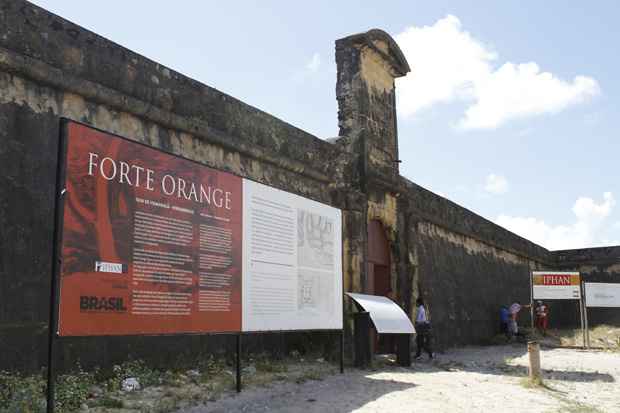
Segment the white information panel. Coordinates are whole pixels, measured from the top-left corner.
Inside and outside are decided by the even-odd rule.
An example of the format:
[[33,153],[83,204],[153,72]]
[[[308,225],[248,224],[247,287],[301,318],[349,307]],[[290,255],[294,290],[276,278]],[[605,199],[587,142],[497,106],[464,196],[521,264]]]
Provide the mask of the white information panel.
[[579,286],[570,286],[566,287],[562,286],[547,286],[533,285],[533,296],[534,300],[555,299],[580,299],[580,291]]
[[340,210],[284,191],[244,179],[243,184],[243,248],[242,331],[338,329],[343,328],[342,311],[343,288],[342,283],[342,223]]
[[585,287],[586,307],[620,307],[620,283],[585,283]]

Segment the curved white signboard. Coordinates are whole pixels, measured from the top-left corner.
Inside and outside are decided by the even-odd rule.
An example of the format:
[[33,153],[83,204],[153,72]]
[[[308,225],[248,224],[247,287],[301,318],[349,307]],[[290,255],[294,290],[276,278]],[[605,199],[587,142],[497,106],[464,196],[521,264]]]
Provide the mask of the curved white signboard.
[[364,310],[369,312],[372,321],[378,334],[415,334],[415,329],[406,313],[394,302],[387,297],[353,293],[345,293],[361,306]]

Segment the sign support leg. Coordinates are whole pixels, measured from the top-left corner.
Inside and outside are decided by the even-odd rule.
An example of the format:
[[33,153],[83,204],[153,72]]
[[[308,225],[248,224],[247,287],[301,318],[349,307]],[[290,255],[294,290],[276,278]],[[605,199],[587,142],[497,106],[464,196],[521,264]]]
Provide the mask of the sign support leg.
[[58,141],[58,145],[56,173],[56,179],[54,191],[54,222],[51,270],[49,312],[48,325],[48,352],[47,375],[46,402],[46,409],[47,413],[54,413],[55,407],[55,346],[58,323],[58,286],[60,267],[60,250],[63,207],[63,200],[66,190],[64,187],[64,168],[66,153],[66,142],[64,135],[65,124],[61,122],[60,132]]
[[343,374],[344,372],[344,328],[340,333],[340,361],[340,373]]
[[588,320],[587,307],[584,303],[584,314],[585,326],[586,344],[586,348],[590,348],[589,326]]
[[241,334],[237,334],[236,337],[236,390],[238,393],[241,392]]
[[582,347],[585,348],[586,346],[586,341],[584,323],[585,325],[584,319],[583,302],[581,298],[579,301],[579,307],[580,317],[582,336]]
[[584,315],[585,334],[586,348],[590,348],[589,326],[588,319],[588,312],[587,301],[585,293],[585,284],[582,280],[581,285],[581,292]]
[[50,329],[50,333],[48,336],[48,352],[47,375],[46,402],[47,410],[46,408],[47,413],[54,413],[55,401],[55,377],[54,354],[54,340],[55,342],[53,331],[52,333]]

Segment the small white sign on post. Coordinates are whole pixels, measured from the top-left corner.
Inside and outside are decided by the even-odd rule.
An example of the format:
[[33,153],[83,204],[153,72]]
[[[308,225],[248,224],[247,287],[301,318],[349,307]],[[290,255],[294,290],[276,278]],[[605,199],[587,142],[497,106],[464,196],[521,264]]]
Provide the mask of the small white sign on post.
[[532,281],[533,300],[544,299],[581,299],[580,276],[579,272],[533,272]]
[[586,307],[620,307],[620,283],[585,283],[585,291]]

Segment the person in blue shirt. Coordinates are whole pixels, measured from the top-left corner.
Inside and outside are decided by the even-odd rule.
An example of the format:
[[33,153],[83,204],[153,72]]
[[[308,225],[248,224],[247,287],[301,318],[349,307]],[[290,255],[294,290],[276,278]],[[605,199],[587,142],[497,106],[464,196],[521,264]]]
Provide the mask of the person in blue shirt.
[[508,309],[506,306],[502,305],[500,309],[500,324],[501,332],[508,338],[506,339],[510,339],[511,335],[509,327],[510,318],[510,314]]

